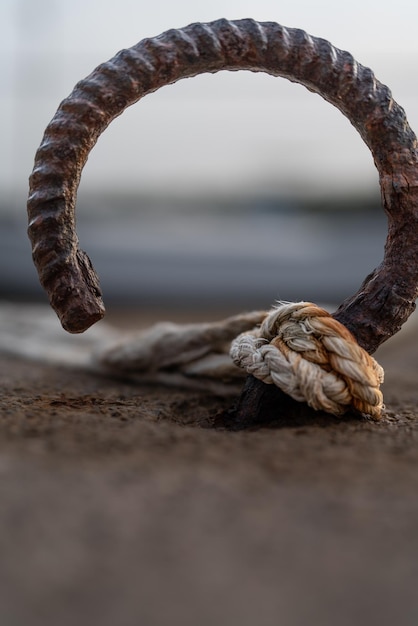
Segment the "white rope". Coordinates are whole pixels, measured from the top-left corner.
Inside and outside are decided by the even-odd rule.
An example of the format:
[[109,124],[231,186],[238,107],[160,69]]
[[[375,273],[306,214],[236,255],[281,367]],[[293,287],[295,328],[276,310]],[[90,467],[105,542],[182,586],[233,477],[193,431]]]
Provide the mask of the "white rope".
[[143,383],[154,383],[203,390],[219,395],[233,395],[238,394],[247,371],[268,384],[274,384],[297,401],[307,402],[312,408],[339,415],[352,408],[376,419],[380,417],[383,406],[383,398],[379,386],[383,379],[383,370],[367,352],[361,348],[348,330],[323,309],[311,303],[302,302],[294,304],[283,303],[269,312],[259,311],[234,316],[217,322],[180,325],[167,322],[157,324],[142,332],[126,334],[102,322],[84,335],[69,335],[63,331],[50,308],[37,307],[27,308],[4,303],[0,305],[0,351],[45,363],[75,367],[78,369]]
[[383,380],[383,370],[369,354],[361,348],[349,331],[326,311],[309,302],[294,303],[282,303],[267,314],[260,327],[240,335],[232,342],[230,354],[234,363],[267,384],[274,384],[297,401],[305,402],[315,410],[321,410],[340,416],[351,408],[379,420],[383,407],[383,397],[379,387]]
[[93,355],[93,361],[102,372],[127,376],[131,378],[170,385],[204,390],[219,395],[236,395],[241,388],[245,372],[234,365],[229,355],[231,341],[237,334],[262,322],[266,315],[265,311],[257,311],[226,318],[218,322],[207,323],[177,324],[169,322],[161,322],[144,331],[121,338],[112,345],[98,348]]
[[74,368],[81,373],[88,372],[140,384],[161,384],[167,386],[203,391],[220,396],[236,396],[240,391],[246,375],[244,370],[236,367],[229,356],[230,343],[236,335],[262,322],[266,314],[264,311],[238,315],[216,322],[181,325],[168,322],[160,322],[143,331],[123,332],[107,323],[102,321],[83,334],[73,335],[64,331],[51,308],[43,305],[18,305],[0,301],[0,353],[44,364]]

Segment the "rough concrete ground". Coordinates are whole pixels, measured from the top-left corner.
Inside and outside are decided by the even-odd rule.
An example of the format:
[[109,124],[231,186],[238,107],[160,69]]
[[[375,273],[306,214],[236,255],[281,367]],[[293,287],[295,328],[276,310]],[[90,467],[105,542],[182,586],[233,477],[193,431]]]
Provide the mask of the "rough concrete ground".
[[63,368],[39,365],[8,357],[0,357],[0,624],[4,626],[73,625],[128,626],[192,625],[287,626],[416,625],[418,621],[418,390],[417,322],[383,347],[377,357],[386,368],[385,398],[388,414],[380,423],[320,416],[306,423],[273,425],[237,433],[210,427],[211,420],[231,402],[199,393],[127,384]]

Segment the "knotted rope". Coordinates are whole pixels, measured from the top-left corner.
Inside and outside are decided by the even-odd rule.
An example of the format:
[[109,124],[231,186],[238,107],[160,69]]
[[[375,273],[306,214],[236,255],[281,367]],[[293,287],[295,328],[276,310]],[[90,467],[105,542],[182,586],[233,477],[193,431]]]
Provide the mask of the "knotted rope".
[[241,334],[232,341],[230,354],[234,363],[267,384],[274,384],[297,401],[305,402],[315,410],[322,410],[339,416],[351,408],[379,420],[383,407],[383,397],[379,387],[384,377],[383,369],[357,342],[348,330],[325,310],[309,302],[294,303],[283,303],[268,313],[259,328]]
[[67,366],[142,383],[153,383],[202,390],[219,395],[237,395],[247,372],[269,384],[274,384],[295,400],[308,403],[313,409],[341,415],[351,408],[379,420],[383,406],[383,398],[379,386],[383,379],[383,370],[367,352],[361,348],[348,330],[325,310],[311,303],[294,303],[283,303],[270,311],[257,311],[234,316],[216,322],[187,324],[161,322],[139,333],[122,333],[104,322],[86,335],[71,336],[63,333],[51,311],[40,308],[18,308],[1,304],[0,309],[0,351],[43,362]]

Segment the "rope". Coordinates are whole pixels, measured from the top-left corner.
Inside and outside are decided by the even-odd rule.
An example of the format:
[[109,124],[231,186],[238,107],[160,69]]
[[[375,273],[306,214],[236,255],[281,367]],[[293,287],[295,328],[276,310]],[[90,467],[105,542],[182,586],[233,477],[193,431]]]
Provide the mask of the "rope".
[[[242,374],[233,365],[229,356],[230,342],[240,333],[261,323],[267,314],[264,310],[229,317],[218,322],[181,324],[169,322],[160,322],[141,332],[125,337],[114,345],[98,352],[95,357],[102,367],[125,372],[155,372],[163,370],[175,370],[194,375],[212,376],[220,379],[239,376]],[[223,355],[227,357],[226,364],[215,358]],[[220,365],[212,367],[216,362]]]
[[297,401],[305,402],[315,410],[322,410],[335,415],[342,415],[351,408],[375,419],[380,419],[383,407],[383,397],[379,387],[383,380],[383,369],[365,350],[361,348],[348,330],[325,310],[309,302],[282,303],[267,314],[260,327],[240,335],[232,342],[230,354],[234,363],[267,384],[274,384]]
[[229,355],[231,340],[240,333],[261,323],[266,315],[266,311],[252,312],[233,316],[219,321],[207,323],[177,324],[170,322],[160,322],[142,331],[124,332],[103,321],[84,334],[71,335],[63,331],[56,316],[50,307],[39,305],[17,305],[0,301],[0,353],[19,357],[29,361],[61,367],[72,368],[81,374],[87,372],[141,385],[155,384],[205,392],[222,397],[239,395],[246,373],[235,366]]
[[120,379],[127,379],[141,384],[148,383],[202,390],[222,396],[239,394],[246,371],[268,384],[274,384],[297,401],[305,402],[314,409],[340,415],[351,408],[378,420],[383,408],[383,399],[379,386],[383,379],[383,370],[369,354],[361,348],[348,330],[323,309],[311,303],[282,303],[269,312],[257,311],[234,316],[212,323],[176,324],[163,321],[139,333],[123,333],[103,322],[85,335],[69,335],[63,332],[51,310],[40,307],[18,307],[4,303],[0,304],[0,351],[40,362],[71,367]]

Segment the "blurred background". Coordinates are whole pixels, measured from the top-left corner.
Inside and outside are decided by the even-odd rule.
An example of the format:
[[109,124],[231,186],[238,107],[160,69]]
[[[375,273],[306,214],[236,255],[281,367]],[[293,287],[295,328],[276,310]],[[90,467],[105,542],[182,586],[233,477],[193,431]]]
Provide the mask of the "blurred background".
[[[112,307],[238,309],[268,307],[277,299],[337,303],[354,292],[382,258],[386,224],[381,205],[377,174],[368,148],[341,113],[302,86],[262,74],[223,72],[189,79],[159,90],[124,112],[101,136],[84,170],[78,196],[77,223],[82,248],[88,252],[100,276],[106,304]],[[27,181],[42,134],[61,100],[69,94],[76,82],[123,47],[130,47],[143,38],[196,21],[250,17],[301,28],[351,52],[359,62],[372,68],[380,81],[389,85],[396,100],[405,108],[412,128],[418,128],[417,37],[418,4],[411,1],[353,0],[349,3],[264,0],[152,0],[71,0],[2,0],[0,7],[0,61],[2,65],[0,95],[2,138],[0,145],[0,298],[27,301],[47,301],[33,268],[26,232]]]

